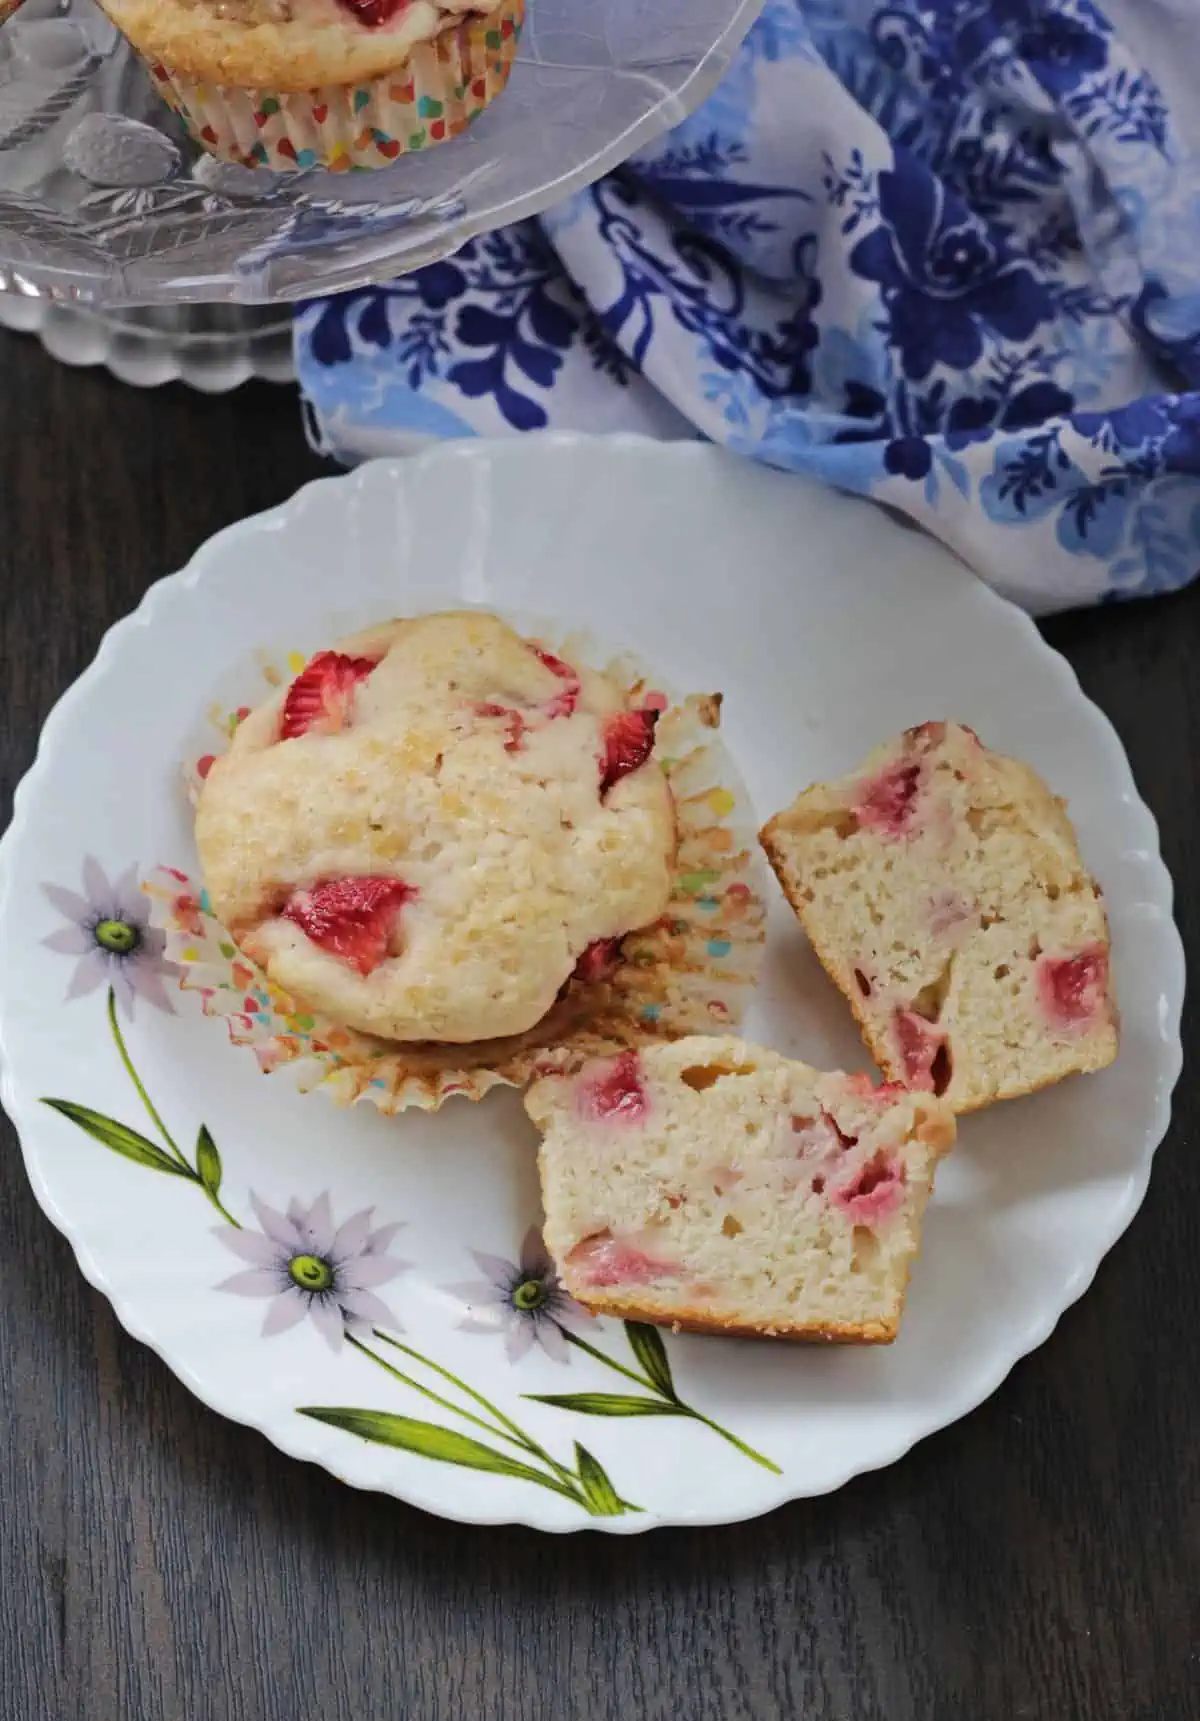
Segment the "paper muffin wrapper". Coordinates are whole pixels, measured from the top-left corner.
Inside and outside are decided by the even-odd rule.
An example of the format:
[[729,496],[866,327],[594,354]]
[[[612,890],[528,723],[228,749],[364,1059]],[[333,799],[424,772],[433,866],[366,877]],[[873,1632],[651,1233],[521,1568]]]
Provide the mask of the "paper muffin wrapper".
[[[204,1015],[223,1018],[233,1044],[252,1048],[264,1073],[291,1066],[302,1090],[320,1088],[341,1104],[367,1099],[388,1115],[413,1106],[433,1111],[454,1094],[478,1100],[496,1086],[524,1086],[536,1073],[573,1067],[586,1058],[685,1034],[735,1031],[758,976],[764,943],[765,877],[752,806],[718,734],[720,696],[675,698],[658,688],[633,658],[626,654],[605,669],[634,705],[661,710],[654,753],[668,777],[677,809],[678,844],[671,900],[657,924],[624,937],[621,963],[610,980],[571,983],[546,1017],[524,1035],[463,1045],[382,1041],[335,1023],[286,996],[239,949],[213,914],[202,885],[182,869],[159,865],[145,881],[154,923],[166,933],[167,956],[178,965],[182,990],[199,994]],[[189,753],[184,776],[193,799],[214,757],[223,752],[249,705],[217,703]],[[302,668],[305,658],[294,654],[284,665],[259,657],[254,672],[276,690]],[[571,661],[593,661],[577,635],[551,648]],[[256,703],[265,696],[244,671],[234,674],[240,691]]]
[[333,84],[298,93],[222,86],[183,75],[159,61],[146,61],[159,93],[179,115],[193,139],[217,158],[246,166],[288,171],[318,168],[340,171],[383,168],[402,154],[422,150],[461,133],[507,84],[523,20],[526,0],[509,0],[488,16],[467,16],[415,47],[397,71],[355,84]]

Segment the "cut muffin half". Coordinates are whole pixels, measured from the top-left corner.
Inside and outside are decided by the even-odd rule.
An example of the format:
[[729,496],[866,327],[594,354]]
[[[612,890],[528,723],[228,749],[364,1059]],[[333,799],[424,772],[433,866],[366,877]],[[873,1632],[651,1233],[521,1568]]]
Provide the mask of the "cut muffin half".
[[595,1312],[693,1330],[854,1343],[885,1343],[895,1338],[937,1159],[955,1139],[952,1113],[933,1096],[871,1085],[865,1076],[823,1072],[732,1038],[693,1037],[589,1063],[577,1075],[542,1078],[526,1093],[526,1109],[544,1136],[539,1161],[546,1220],[544,1237],[568,1293]]
[[1029,766],[985,748],[969,727],[941,722],[921,724],[875,752],[850,777],[810,788],[764,827],[760,841],[820,960],[849,1003],[872,1055],[888,1079],[943,1096],[957,1113],[1037,1090],[1072,1074],[1102,1069],[1117,1055],[1118,1029],[1110,977],[1109,931],[1099,888],[1084,866],[1066,809]]

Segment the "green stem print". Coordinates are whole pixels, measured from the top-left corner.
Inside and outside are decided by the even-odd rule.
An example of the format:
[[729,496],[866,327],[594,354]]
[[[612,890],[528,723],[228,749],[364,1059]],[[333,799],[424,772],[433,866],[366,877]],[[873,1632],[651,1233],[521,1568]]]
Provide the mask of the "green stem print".
[[[370,1336],[446,1384],[463,1404],[401,1368],[348,1329],[341,1335],[347,1345],[399,1383],[488,1437],[487,1442],[451,1427],[376,1409],[326,1406],[298,1406],[298,1414],[368,1440],[434,1460],[526,1481],[566,1498],[590,1516],[614,1516],[642,1510],[619,1495],[600,1463],[576,1441],[573,1467],[558,1460],[480,1392],[414,1348],[375,1325]],[[237,1251],[253,1262],[272,1250],[269,1240],[243,1226],[221,1199],[223,1165],[216,1142],[205,1124],[198,1129],[194,1162],[190,1162],[165,1124],[131,1058],[117,1013],[114,990],[108,989],[107,1018],[117,1055],[160,1143],[120,1121],[73,1101],[49,1098],[43,1102],[113,1152],[141,1166],[196,1184],[229,1227],[240,1234]],[[272,1265],[286,1288],[320,1303],[322,1310],[338,1296],[337,1263],[299,1250],[282,1249]],[[331,1312],[340,1324],[345,1312],[334,1307]]]
[[703,1425],[755,1463],[775,1475],[783,1474],[779,1466],[728,1430],[679,1398],[675,1388],[665,1346],[656,1326],[626,1321],[625,1334],[642,1372],[629,1368],[566,1328],[560,1328],[567,1342],[643,1389],[643,1395],[601,1392],[522,1395],[531,1401],[574,1412],[603,1417],[633,1417],[662,1416],[684,1418]]
[[347,1333],[346,1343],[387,1372],[392,1378],[492,1437],[518,1449],[521,1459],[458,1431],[398,1414],[366,1408],[301,1406],[299,1414],[367,1440],[437,1460],[530,1482],[568,1499],[592,1516],[622,1515],[642,1509],[620,1498],[597,1460],[576,1441],[574,1470],[560,1463],[481,1394],[419,1352],[376,1329],[374,1339],[400,1349],[418,1365],[453,1383],[454,1388],[487,1412],[483,1418],[457,1404],[388,1361],[362,1341]]
[[[558,1463],[511,1420],[468,1384],[438,1364],[428,1361],[427,1365],[464,1395],[489,1412],[501,1426],[502,1437],[520,1446],[565,1477],[571,1473]],[[420,1354],[396,1338],[377,1329],[374,1335],[377,1339],[416,1361],[426,1361]],[[631,1506],[630,1510],[640,1510]]]
[[223,1171],[219,1152],[206,1126],[201,1126],[197,1136],[195,1164],[189,1163],[163,1122],[133,1064],[117,1015],[114,989],[110,985],[107,995],[107,1014],[110,1031],[123,1066],[151,1122],[164,1144],[165,1150],[144,1135],[92,1109],[67,1100],[45,1099],[43,1103],[67,1118],[111,1150],[147,1168],[183,1177],[199,1186],[219,1214],[230,1226],[240,1225],[219,1198]]
[[[74,1101],[47,1098],[44,1103],[105,1147],[131,1162],[196,1185],[229,1229],[216,1234],[247,1266],[219,1288],[271,1300],[262,1331],[269,1336],[309,1316],[333,1347],[344,1344],[395,1382],[470,1430],[379,1409],[322,1405],[298,1406],[297,1414],[359,1438],[439,1462],[524,1481],[570,1501],[590,1517],[619,1516],[643,1510],[620,1495],[596,1457],[576,1440],[571,1465],[560,1460],[476,1388],[396,1335],[396,1319],[371,1288],[402,1272],[404,1265],[385,1253],[397,1226],[370,1231],[370,1209],[346,1219],[335,1231],[328,1195],[321,1195],[306,1212],[297,1202],[280,1214],[249,1194],[258,1228],[237,1218],[222,1199],[223,1159],[206,1124],[199,1127],[191,1161],[166,1126],[131,1058],[110,987],[107,998],[107,1020],[117,1055],[154,1133],[146,1134]],[[675,1417],[702,1425],[760,1467],[779,1475],[779,1466],[678,1396],[661,1333],[652,1326],[627,1321],[625,1331],[635,1367],[610,1356],[566,1325],[570,1305],[546,1256],[540,1274],[514,1268],[513,1309],[522,1317],[542,1320],[576,1350],[634,1385],[637,1393],[593,1391],[523,1395],[528,1402],[596,1417]]]

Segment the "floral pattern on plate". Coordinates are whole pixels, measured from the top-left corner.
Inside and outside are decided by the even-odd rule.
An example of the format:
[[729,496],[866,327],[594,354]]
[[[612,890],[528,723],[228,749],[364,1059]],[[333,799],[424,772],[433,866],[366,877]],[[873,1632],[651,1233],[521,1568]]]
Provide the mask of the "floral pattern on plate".
[[[201,1122],[191,1159],[179,1147],[138,1073],[119,1019],[115,981],[107,990],[107,1021],[114,1045],[154,1133],[149,1135],[74,1100],[51,1098],[44,1102],[110,1151],[144,1168],[188,1180],[200,1189],[224,1221],[215,1235],[243,1265],[214,1288],[267,1304],[260,1335],[270,1340],[307,1321],[334,1353],[347,1347],[378,1366],[387,1376],[477,1432],[372,1406],[297,1405],[298,1414],[371,1442],[404,1450],[428,1459],[525,1481],[567,1498],[590,1516],[618,1516],[644,1509],[623,1498],[596,1457],[576,1439],[570,1464],[554,1456],[496,1403],[399,1335],[405,1329],[377,1289],[401,1277],[409,1264],[388,1253],[404,1222],[374,1223],[374,1209],[365,1207],[336,1222],[331,1196],[324,1190],[308,1205],[294,1197],[281,1209],[249,1190],[246,1201],[255,1224],[240,1220],[222,1197],[225,1167],[213,1133]],[[773,1461],[681,1399],[675,1387],[664,1341],[656,1328],[627,1321],[625,1330],[636,1368],[625,1364],[582,1337],[578,1329],[601,1325],[562,1290],[536,1227],[529,1228],[516,1263],[472,1250],[484,1280],[444,1287],[467,1305],[466,1330],[505,1330],[508,1359],[518,1363],[536,1341],[545,1354],[565,1362],[569,1344],[639,1388],[637,1394],[589,1391],[522,1396],[546,1406],[602,1418],[677,1417],[705,1426],[762,1468],[780,1474]],[[114,950],[100,943],[105,956],[132,958],[141,922],[118,918],[123,895],[110,889],[96,861],[84,868],[88,916],[103,908],[93,930],[122,928]],[[66,912],[66,893],[51,885],[46,895]],[[497,1317],[489,1324],[470,1307],[482,1304]],[[135,867],[121,876],[124,887],[137,879]]]
[[163,981],[178,977],[178,966],[164,957],[166,934],[150,925],[150,908],[138,885],[137,868],[130,868],[111,884],[96,859],[86,856],[82,868],[82,894],[49,882],[42,887],[47,900],[66,918],[67,926],[48,935],[43,942],[48,949],[78,958],[66,995],[68,999],[88,994],[108,982],[120,1007],[131,1016],[137,996],[164,1012],[172,1009]]

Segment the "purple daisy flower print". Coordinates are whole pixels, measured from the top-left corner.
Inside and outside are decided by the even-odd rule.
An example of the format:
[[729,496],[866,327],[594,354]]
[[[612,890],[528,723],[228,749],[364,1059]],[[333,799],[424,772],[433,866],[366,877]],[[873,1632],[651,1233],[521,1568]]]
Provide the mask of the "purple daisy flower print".
[[371,1229],[373,1208],[361,1209],[335,1227],[328,1193],[323,1193],[307,1208],[293,1199],[285,1213],[274,1209],[252,1192],[249,1198],[260,1229],[223,1226],[214,1228],[214,1235],[249,1266],[221,1282],[216,1288],[244,1296],[270,1299],[261,1332],[265,1338],[287,1331],[308,1317],[334,1351],[339,1350],[346,1334],[361,1340],[369,1337],[374,1326],[403,1331],[399,1321],[375,1290],[400,1274],[410,1265],[385,1253],[401,1226],[398,1222]]
[[137,867],[130,867],[112,883],[94,858],[88,855],[82,865],[82,894],[48,883],[42,885],[44,895],[69,924],[46,937],[42,943],[53,951],[78,958],[66,995],[67,999],[80,997],[109,984],[123,1011],[132,1018],[135,997],[140,997],[163,1012],[174,1013],[163,981],[177,977],[177,966],[164,957],[165,934],[150,924],[149,909],[139,887]]
[[569,1348],[562,1329],[585,1328],[594,1318],[564,1291],[539,1230],[535,1225],[526,1233],[517,1263],[472,1249],[471,1254],[485,1276],[483,1280],[445,1286],[445,1290],[468,1305],[468,1315],[459,1323],[461,1330],[503,1335],[508,1359],[517,1363],[535,1343],[554,1361],[569,1362]]

